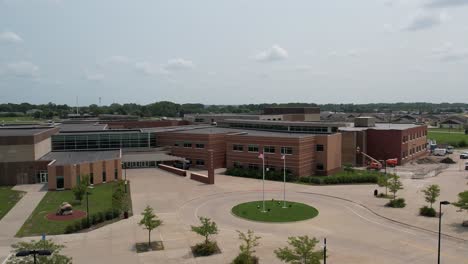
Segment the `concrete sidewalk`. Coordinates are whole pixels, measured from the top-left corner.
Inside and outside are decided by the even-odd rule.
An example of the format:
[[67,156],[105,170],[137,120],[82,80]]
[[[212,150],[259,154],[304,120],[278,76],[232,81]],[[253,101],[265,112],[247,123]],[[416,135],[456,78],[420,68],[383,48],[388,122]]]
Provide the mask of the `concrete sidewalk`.
[[17,185],[12,189],[27,192],[18,202],[0,221],[0,262],[1,264],[10,252],[10,245],[16,241],[15,235],[37,206],[47,192],[47,190],[44,184],[34,184],[30,185]]

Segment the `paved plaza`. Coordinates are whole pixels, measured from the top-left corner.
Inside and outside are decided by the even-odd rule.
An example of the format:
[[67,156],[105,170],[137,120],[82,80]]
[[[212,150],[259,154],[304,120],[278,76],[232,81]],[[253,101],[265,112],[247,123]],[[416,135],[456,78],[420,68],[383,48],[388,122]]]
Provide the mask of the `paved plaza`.
[[[437,248],[437,219],[418,216],[418,208],[425,204],[421,189],[432,183],[440,184],[442,190],[440,200],[455,201],[457,193],[467,188],[466,172],[458,170],[457,165],[453,165],[437,177],[421,180],[403,179],[405,188],[399,195],[407,200],[408,207],[402,209],[384,208],[386,199],[374,198],[372,193],[376,185],[311,186],[287,183],[287,199],[312,205],[319,210],[319,215],[313,219],[295,223],[277,224],[252,222],[235,217],[230,212],[231,208],[238,203],[261,199],[262,182],[258,180],[216,175],[216,185],[207,185],[181,177],[156,169],[136,169],[127,171],[127,178],[131,181],[134,216],[87,233],[54,236],[53,239],[67,247],[63,252],[73,257],[74,263],[229,263],[238,253],[239,242],[236,230],[245,231],[251,229],[262,237],[256,255],[260,257],[261,263],[280,263],[272,251],[286,244],[287,236],[308,235],[322,240],[326,236],[328,243],[329,263],[435,263]],[[461,222],[468,217],[467,212],[457,212],[457,208],[448,205],[444,210],[443,232],[448,235],[442,238],[442,258],[445,263],[468,263],[468,228],[461,228]],[[198,224],[197,216],[211,217],[217,224],[221,232],[215,236],[223,254],[201,258],[193,258],[189,247],[203,240],[190,230],[190,225]],[[134,249],[135,242],[147,242],[147,233],[137,224],[146,205],[152,206],[157,214],[163,221],[163,225],[153,232],[152,239],[164,241],[165,250],[156,252],[137,254]],[[283,183],[267,181],[265,185],[267,199],[282,199]]]

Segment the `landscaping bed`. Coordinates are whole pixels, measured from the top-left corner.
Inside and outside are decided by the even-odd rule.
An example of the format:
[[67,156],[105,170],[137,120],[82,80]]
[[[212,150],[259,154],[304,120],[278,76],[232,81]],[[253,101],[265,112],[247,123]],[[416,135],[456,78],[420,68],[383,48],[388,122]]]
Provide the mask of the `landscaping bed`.
[[384,174],[379,172],[369,171],[355,171],[351,172],[339,172],[333,175],[327,176],[316,176],[300,177],[298,182],[302,183],[318,185],[325,185],[348,184],[376,184],[379,176]]
[[[49,191],[44,197],[26,221],[16,235],[20,237],[46,234],[49,235],[54,235],[75,232],[82,229],[87,228],[87,218],[85,217],[79,220],[59,221],[51,221],[46,218],[48,214],[57,210],[59,205],[64,202],[68,202],[72,204],[74,209],[86,212],[86,196],[81,203],[75,202],[74,193],[70,190],[62,191]],[[111,182],[103,184],[96,185],[88,191],[91,193],[88,197],[89,201],[89,212],[91,224],[100,224],[102,223],[117,218],[114,214],[112,199],[112,194],[114,190],[118,186],[118,182]],[[130,185],[126,185],[128,189],[127,198],[131,207]],[[78,224],[80,227],[78,230]]]

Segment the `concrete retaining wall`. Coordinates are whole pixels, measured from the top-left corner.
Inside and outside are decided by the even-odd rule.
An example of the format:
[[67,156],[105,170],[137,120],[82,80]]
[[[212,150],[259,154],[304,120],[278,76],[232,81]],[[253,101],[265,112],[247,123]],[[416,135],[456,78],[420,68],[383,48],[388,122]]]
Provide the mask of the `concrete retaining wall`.
[[185,170],[180,169],[170,166],[162,164],[159,164],[158,166],[159,168],[168,172],[173,173],[177,175],[185,177],[187,174]]
[[210,182],[208,176],[196,173],[193,173],[193,171],[190,175],[190,179],[201,182],[206,184],[210,184]]

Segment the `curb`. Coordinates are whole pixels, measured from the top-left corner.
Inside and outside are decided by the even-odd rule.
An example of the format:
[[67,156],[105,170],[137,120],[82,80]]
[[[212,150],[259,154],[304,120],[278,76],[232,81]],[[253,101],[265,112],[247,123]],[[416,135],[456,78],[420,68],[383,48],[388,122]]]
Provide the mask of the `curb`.
[[[330,195],[311,192],[297,192],[295,193],[309,194],[318,195],[337,199],[342,200],[356,204],[364,208],[375,215],[382,218],[395,223],[408,227],[418,230],[427,232],[433,234],[438,234],[438,232],[428,229],[416,226],[399,221],[382,215],[374,211],[365,205],[361,203],[345,198]],[[448,238],[462,242],[468,242],[468,240],[450,235],[442,233],[441,234],[441,235],[447,238]]]

